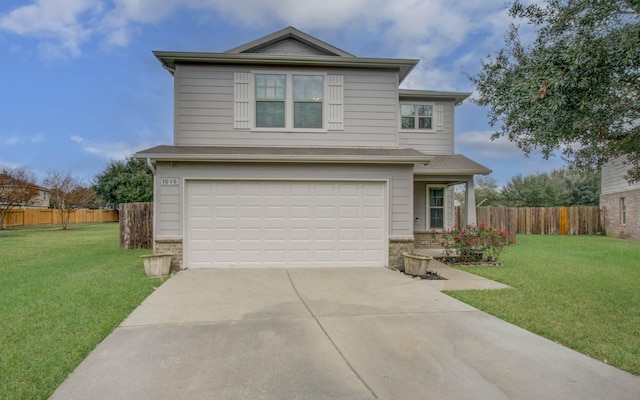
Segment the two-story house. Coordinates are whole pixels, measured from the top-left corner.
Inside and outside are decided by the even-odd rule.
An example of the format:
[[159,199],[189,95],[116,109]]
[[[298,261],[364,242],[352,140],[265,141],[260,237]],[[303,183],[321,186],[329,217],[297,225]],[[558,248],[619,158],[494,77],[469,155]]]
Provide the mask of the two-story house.
[[624,158],[618,158],[604,165],[602,169],[601,178],[601,187],[600,206],[603,211],[604,217],[604,227],[607,235],[638,240],[640,240],[640,183],[629,184],[625,177],[628,167],[624,162]]
[[452,185],[466,183],[466,221],[475,224],[474,174],[490,174],[490,169],[454,152],[454,110],[470,93],[398,89],[419,60],[357,57],[291,27],[222,53],[153,52],[174,78],[174,143],[139,151],[134,157],[146,160],[154,172],[154,242],[156,252],[171,251],[182,268],[239,267],[319,267],[323,266],[402,267],[402,252],[425,245],[428,230],[452,228],[454,224]]

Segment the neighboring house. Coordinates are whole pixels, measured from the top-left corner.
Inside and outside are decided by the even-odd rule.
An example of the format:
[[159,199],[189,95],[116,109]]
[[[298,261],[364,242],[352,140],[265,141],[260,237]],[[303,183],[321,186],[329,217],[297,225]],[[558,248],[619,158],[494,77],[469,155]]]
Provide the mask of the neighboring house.
[[[50,204],[50,198],[48,192],[43,187],[37,187],[37,194],[33,197],[27,202],[19,204],[11,208],[48,208]],[[0,190],[0,204],[3,204],[7,199],[3,200],[3,194]],[[5,189],[7,190],[11,190],[11,187]]]
[[607,235],[623,238],[630,238],[636,240],[640,240],[640,183],[630,184],[624,178],[628,166],[624,164],[624,160],[619,158],[603,166],[601,177],[601,187],[600,206],[604,214],[604,227]]
[[49,208],[50,204],[50,197],[48,192],[43,188],[39,188],[38,194],[33,198],[31,199],[30,204],[26,207],[33,208]]
[[155,171],[154,204],[155,252],[171,251],[181,267],[316,267],[323,266],[402,267],[402,252],[427,245],[427,231],[454,226],[453,184],[467,184],[466,221],[475,224],[474,174],[490,174],[490,169],[454,152],[454,108],[471,94],[467,93],[398,89],[401,83],[418,63],[415,59],[359,58],[290,27],[223,53],[153,52],[174,78],[174,143],[139,151],[134,157],[146,160]]

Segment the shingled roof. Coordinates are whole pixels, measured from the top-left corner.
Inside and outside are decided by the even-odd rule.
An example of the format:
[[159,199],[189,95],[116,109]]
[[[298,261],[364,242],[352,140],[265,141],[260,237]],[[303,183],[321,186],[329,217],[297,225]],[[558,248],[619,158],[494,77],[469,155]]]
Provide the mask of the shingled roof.
[[186,161],[233,162],[303,162],[390,163],[428,163],[434,158],[412,148],[333,148],[311,147],[241,147],[219,146],[181,146],[161,145],[135,153],[134,158],[143,159],[151,159],[161,161]]

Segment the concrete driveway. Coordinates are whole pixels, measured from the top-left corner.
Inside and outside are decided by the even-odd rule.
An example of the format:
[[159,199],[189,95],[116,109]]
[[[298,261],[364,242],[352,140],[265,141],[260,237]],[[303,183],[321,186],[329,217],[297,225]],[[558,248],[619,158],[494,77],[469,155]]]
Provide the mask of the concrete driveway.
[[52,399],[385,399],[639,399],[640,395],[640,378],[599,362],[488,315],[440,293],[438,289],[471,287],[486,288],[501,287],[493,282],[448,271],[459,278],[451,281],[416,281],[398,272],[382,269],[272,269],[268,270],[189,270],[178,273],[157,290],[97,347],[53,395]]

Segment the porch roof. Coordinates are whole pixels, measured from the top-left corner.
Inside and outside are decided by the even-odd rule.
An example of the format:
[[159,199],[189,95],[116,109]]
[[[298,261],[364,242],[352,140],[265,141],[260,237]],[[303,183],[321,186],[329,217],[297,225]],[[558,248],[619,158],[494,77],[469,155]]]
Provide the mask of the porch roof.
[[250,147],[161,145],[138,152],[133,156],[138,159],[150,159],[160,161],[192,161],[215,162],[286,162],[345,163],[400,164],[429,163],[434,157],[410,148],[370,148],[366,147],[352,148],[295,147]]
[[460,154],[455,154],[451,155],[435,155],[430,163],[426,164],[416,164],[414,168],[414,175],[421,175],[486,175],[490,174],[492,170]]

